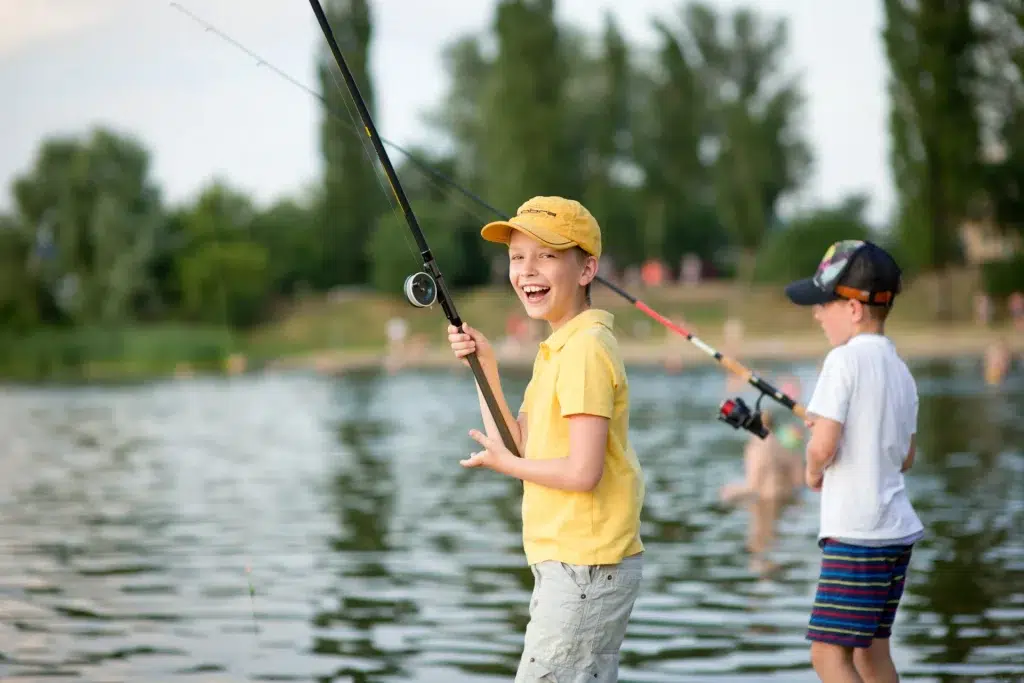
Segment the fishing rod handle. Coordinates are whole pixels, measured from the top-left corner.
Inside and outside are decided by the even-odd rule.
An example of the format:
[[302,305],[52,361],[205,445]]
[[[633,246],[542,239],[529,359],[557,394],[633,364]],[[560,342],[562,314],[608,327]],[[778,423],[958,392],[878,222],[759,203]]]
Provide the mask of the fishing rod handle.
[[[496,398],[487,379],[477,354],[474,352],[466,357],[472,370],[479,387],[504,444],[508,450],[518,457],[522,456],[501,411]],[[461,323],[457,328],[462,331]]]
[[720,354],[718,361],[728,370],[741,377],[751,385],[793,412],[801,419],[807,419],[806,408],[767,382],[756,375],[742,364],[730,357]]

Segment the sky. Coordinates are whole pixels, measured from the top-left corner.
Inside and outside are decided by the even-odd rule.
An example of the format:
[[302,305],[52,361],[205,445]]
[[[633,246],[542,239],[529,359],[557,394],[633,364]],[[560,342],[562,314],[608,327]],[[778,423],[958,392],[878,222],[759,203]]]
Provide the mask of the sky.
[[[266,204],[309,187],[320,173],[318,102],[164,0],[0,0],[0,183],[0,210],[12,207],[9,187],[14,177],[29,170],[41,140],[53,135],[79,135],[100,124],[136,136],[152,153],[153,174],[170,202],[188,201],[212,179],[220,177]],[[881,39],[881,3],[856,0],[751,0],[744,3],[767,16],[787,18],[790,32],[790,68],[800,74],[807,100],[803,125],[816,157],[811,182],[791,204],[796,210],[834,202],[855,191],[870,195],[869,217],[876,225],[886,221],[894,206],[888,159],[886,66]],[[441,103],[449,84],[440,58],[444,46],[460,35],[486,32],[494,10],[494,0],[377,0],[372,3],[375,33],[371,56],[377,99],[375,123],[381,136],[406,146],[436,144],[436,133],[424,122],[424,113]],[[315,89],[314,57],[325,42],[308,3],[297,0],[176,0],[181,7],[198,16],[300,82]],[[596,34],[610,10],[632,44],[653,46],[652,17],[674,20],[682,3],[676,0],[558,0],[559,17]],[[726,12],[742,4],[734,0],[708,0]]]

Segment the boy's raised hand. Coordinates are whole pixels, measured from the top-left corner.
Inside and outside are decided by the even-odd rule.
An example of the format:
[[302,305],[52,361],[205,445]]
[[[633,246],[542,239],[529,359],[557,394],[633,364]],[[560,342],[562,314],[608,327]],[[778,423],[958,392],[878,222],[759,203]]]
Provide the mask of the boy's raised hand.
[[470,468],[486,467],[501,473],[506,473],[503,463],[509,459],[518,460],[517,456],[511,453],[499,439],[494,439],[478,430],[470,430],[469,435],[485,449],[478,452],[472,453],[469,458],[459,461],[462,466]]
[[468,366],[467,356],[475,351],[482,364],[494,361],[493,349],[485,336],[464,322],[462,326],[463,332],[459,331],[454,325],[448,324],[448,339],[455,356],[461,360],[464,365]]

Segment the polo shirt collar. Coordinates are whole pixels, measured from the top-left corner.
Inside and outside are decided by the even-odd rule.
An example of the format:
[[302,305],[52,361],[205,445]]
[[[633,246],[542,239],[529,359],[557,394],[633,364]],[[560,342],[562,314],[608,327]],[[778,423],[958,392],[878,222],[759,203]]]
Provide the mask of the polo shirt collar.
[[572,335],[585,328],[595,325],[602,325],[610,330],[613,328],[614,316],[605,310],[591,308],[580,313],[569,321],[540,344],[541,348],[547,351],[559,351],[567,342]]

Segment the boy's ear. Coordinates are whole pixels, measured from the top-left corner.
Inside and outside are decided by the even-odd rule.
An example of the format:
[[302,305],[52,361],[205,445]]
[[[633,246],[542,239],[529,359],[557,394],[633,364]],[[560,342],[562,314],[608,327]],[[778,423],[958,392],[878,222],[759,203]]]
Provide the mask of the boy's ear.
[[862,303],[852,299],[847,300],[847,305],[850,306],[854,322],[859,323],[864,320],[865,311]]
[[584,262],[584,268],[579,281],[581,287],[591,283],[596,276],[598,271],[598,260],[593,256],[588,254]]

